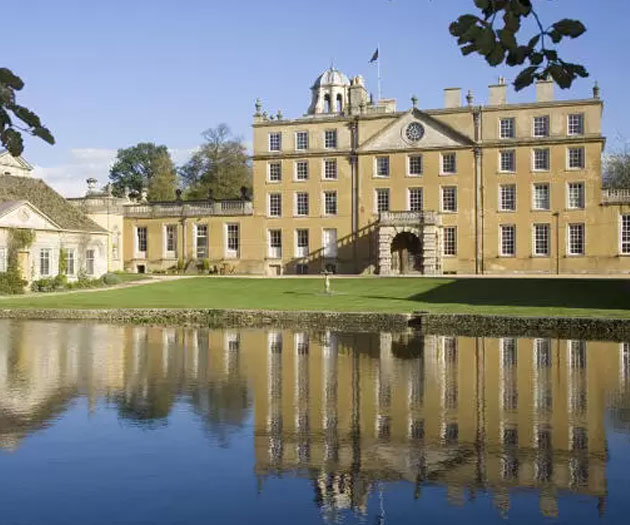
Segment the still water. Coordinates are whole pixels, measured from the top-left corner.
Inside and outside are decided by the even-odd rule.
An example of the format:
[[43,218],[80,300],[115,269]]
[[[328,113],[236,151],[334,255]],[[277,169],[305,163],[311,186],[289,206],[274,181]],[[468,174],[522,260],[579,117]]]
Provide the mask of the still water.
[[2,320],[0,324],[0,519],[1,523],[422,523],[471,523],[556,521],[570,523],[622,523],[630,513],[630,343],[536,338],[466,337],[384,333],[366,334],[239,329],[218,330]]

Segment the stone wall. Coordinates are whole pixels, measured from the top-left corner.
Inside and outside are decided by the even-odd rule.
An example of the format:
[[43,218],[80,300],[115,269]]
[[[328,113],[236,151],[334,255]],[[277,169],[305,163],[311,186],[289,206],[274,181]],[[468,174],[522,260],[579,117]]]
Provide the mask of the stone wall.
[[257,328],[271,326],[279,328],[297,328],[317,330],[326,329],[342,331],[400,331],[408,329],[412,314],[350,313],[300,311],[293,312],[287,311],[224,310],[220,309],[117,309],[113,310],[101,309],[0,309],[0,318],[52,320],[101,321],[113,323],[149,324],[158,325],[188,325],[205,326],[213,328],[228,327],[250,327]]
[[630,341],[630,319],[571,317],[538,317],[516,316],[461,314],[437,314],[418,312],[413,315],[409,325],[425,334],[454,335],[476,337],[499,337],[503,336],[526,337],[554,337],[564,339],[576,339],[626,341]]

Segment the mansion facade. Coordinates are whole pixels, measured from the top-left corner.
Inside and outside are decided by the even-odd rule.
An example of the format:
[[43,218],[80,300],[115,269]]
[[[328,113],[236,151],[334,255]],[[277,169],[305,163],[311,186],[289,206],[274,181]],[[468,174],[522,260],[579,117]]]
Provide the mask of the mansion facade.
[[602,189],[601,160],[605,140],[601,133],[602,102],[596,85],[591,99],[554,100],[552,81],[537,82],[535,102],[508,104],[505,80],[489,87],[489,101],[478,106],[470,92],[463,98],[460,88],[446,88],[444,108],[423,110],[414,96],[409,110],[397,111],[395,99],[372,100],[361,76],[350,78],[332,67],[321,74],[311,88],[311,103],[305,115],[294,119],[268,114],[257,101],[253,124],[253,197],[222,201],[131,202],[91,190],[85,198],[71,200],[100,225],[112,232],[111,247],[120,268],[136,271],[161,270],[206,259],[211,267],[229,272],[271,275],[320,273],[325,270],[345,274],[519,274],[624,273],[630,271],[630,191]]

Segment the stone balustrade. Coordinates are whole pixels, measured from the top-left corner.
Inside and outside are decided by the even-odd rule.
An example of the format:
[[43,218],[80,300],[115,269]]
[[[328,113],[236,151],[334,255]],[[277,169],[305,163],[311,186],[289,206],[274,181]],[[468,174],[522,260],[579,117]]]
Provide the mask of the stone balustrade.
[[602,190],[602,204],[630,204],[630,189],[619,189],[610,188]]
[[438,223],[438,214],[433,211],[424,211],[420,212],[406,211],[389,211],[385,212],[381,212],[379,216],[379,224],[383,226],[402,226],[407,225],[434,224]]
[[134,204],[124,206],[124,217],[143,218],[174,217],[193,217],[214,215],[217,216],[228,216],[253,215],[253,207],[251,201],[235,200],[226,201],[190,202],[157,203],[149,204]]

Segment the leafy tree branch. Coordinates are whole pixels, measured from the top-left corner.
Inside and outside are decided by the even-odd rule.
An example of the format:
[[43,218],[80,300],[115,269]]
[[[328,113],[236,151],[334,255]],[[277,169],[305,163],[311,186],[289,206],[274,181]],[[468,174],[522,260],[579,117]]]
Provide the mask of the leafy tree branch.
[[[449,28],[451,34],[457,38],[462,54],[467,55],[475,52],[483,56],[489,65],[496,66],[504,63],[508,66],[527,65],[520,71],[513,84],[517,91],[529,86],[536,80],[542,80],[550,77],[562,88],[569,88],[577,77],[588,77],[588,73],[584,66],[565,61],[560,57],[556,45],[566,38],[574,39],[582,35],[586,30],[584,24],[578,20],[562,19],[546,27],[531,0],[473,0],[480,14],[464,14],[451,24]],[[522,23],[527,20],[532,20],[537,29],[534,34],[522,40]]]
[[16,98],[16,92],[21,90],[24,86],[22,79],[6,68],[0,68],[0,143],[14,156],[20,156],[24,148],[22,133],[26,133],[40,138],[50,144],[54,144],[55,140],[52,134],[42,123],[39,117],[31,110],[17,103]]

